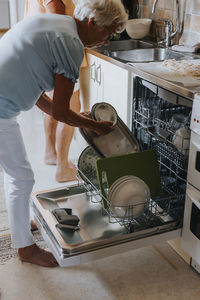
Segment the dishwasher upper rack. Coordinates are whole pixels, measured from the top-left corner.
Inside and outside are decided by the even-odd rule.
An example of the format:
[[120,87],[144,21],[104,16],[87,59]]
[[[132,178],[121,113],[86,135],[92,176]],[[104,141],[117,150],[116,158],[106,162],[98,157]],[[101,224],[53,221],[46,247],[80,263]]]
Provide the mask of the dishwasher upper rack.
[[[102,214],[107,215],[110,223],[117,223],[127,228],[128,231],[140,230],[152,227],[160,226],[165,225],[170,223],[174,224],[174,222],[180,226],[182,225],[182,222],[184,210],[184,205],[185,193],[177,195],[169,190],[165,189],[165,187],[163,184],[163,195],[151,199],[144,204],[139,203],[134,205],[125,207],[125,206],[118,208],[122,208],[125,212],[124,216],[117,217],[113,212],[113,208],[109,202],[107,198],[102,195],[100,189],[95,185],[79,170],[77,170],[81,173],[81,177],[85,179],[83,183],[87,191],[87,195],[92,202],[99,203],[102,208]],[[134,217],[134,209],[139,205],[144,205],[144,211],[138,216]],[[108,194],[109,189],[105,185],[106,194]],[[107,204],[106,209],[103,204],[103,199]]]
[[[173,137],[176,135],[176,131],[173,129],[171,127],[169,116],[164,122],[162,118],[161,120],[163,114],[167,114],[165,110],[160,110],[160,118],[153,115],[153,110],[155,113],[155,108],[151,108],[145,108],[145,113],[143,112],[144,108],[140,110],[135,108],[135,117],[133,122],[136,124],[134,129],[137,129],[137,136],[138,140],[144,140],[144,143],[146,143],[146,147],[150,147],[151,142],[156,140],[165,142],[166,143],[171,144],[172,148],[174,148],[174,152],[178,152],[184,156],[188,156],[189,150],[190,136],[182,137],[180,145],[178,151],[173,141]],[[172,109],[167,109],[168,113],[172,116],[179,112],[185,113],[184,108],[182,107],[170,108]],[[188,121],[185,127],[190,132],[189,125],[190,116],[188,116]],[[145,132],[149,134],[149,136],[145,136]],[[154,137],[154,139],[151,138]]]
[[[168,169],[168,174],[172,174],[181,180],[181,181],[186,182],[187,171],[188,159],[188,155],[184,154],[179,150],[176,147],[172,142],[172,137],[174,134],[170,127],[170,123],[157,118],[153,119],[149,119],[149,117],[142,114],[142,112],[135,109],[135,117],[133,121],[133,130],[139,141],[141,148],[146,149],[155,149],[157,152],[159,161],[160,169]],[[189,143],[190,139],[186,137],[186,142],[183,144],[188,146],[188,148],[184,148],[184,152],[186,149],[189,154]],[[153,125],[160,129],[160,134],[151,130]],[[179,106],[176,110],[173,107],[173,112],[181,111]],[[181,108],[183,112],[183,108],[181,107]]]
[[[171,144],[173,146],[176,153],[176,147],[179,152],[185,156],[188,156],[189,152],[189,139],[190,141],[189,132],[190,132],[189,128],[191,116],[192,105],[184,99],[180,100],[178,95],[164,89],[141,78],[137,77],[134,81],[134,89],[132,111],[132,131],[139,141],[141,149],[152,149],[151,141],[158,140]],[[184,126],[188,129],[185,133],[182,128],[180,133],[178,129]]]

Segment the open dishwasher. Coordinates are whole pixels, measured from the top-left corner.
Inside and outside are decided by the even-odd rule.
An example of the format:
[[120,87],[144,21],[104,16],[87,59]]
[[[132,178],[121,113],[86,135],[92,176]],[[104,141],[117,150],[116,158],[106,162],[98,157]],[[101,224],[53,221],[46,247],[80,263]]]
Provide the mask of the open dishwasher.
[[[130,214],[119,217],[114,214],[107,197],[110,188],[105,186],[107,193],[102,194],[101,189],[79,170],[82,180],[78,179],[77,184],[60,189],[37,192],[32,197],[32,206],[35,220],[48,246],[61,266],[67,266],[79,264],[130,250],[173,239],[181,235],[181,230],[183,221],[186,185],[187,170],[189,147],[189,136],[177,136],[177,131],[181,128],[188,128],[190,122],[191,104],[189,100],[171,93],[140,78],[135,78],[132,111],[132,133],[136,137],[141,151],[156,150],[162,185],[162,193],[158,196],[153,197],[145,203],[144,209],[140,215],[135,217]],[[75,216],[78,220],[76,226],[59,223],[59,218],[54,217],[56,211],[61,212],[60,218],[65,213],[68,217]]]

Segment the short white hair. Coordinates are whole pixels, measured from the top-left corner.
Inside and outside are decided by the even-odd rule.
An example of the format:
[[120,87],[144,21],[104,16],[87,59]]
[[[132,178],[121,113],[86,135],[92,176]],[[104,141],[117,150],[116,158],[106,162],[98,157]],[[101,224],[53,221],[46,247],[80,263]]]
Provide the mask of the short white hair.
[[75,8],[74,13],[75,18],[76,18],[81,21],[93,18],[98,26],[102,27],[105,26],[116,25],[116,32],[120,32],[124,30],[128,17],[128,16],[122,3],[121,0],[79,0],[78,3]]

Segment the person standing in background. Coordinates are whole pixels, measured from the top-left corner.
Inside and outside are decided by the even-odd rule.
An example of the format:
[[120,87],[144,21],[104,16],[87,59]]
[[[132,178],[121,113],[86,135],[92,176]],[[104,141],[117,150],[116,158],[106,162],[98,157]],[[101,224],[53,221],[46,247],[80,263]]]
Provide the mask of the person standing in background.
[[[44,119],[45,141],[45,153],[44,160],[47,165],[56,165],[56,182],[64,182],[76,180],[75,176],[77,172],[75,166],[69,160],[69,151],[74,132],[74,128],[64,123],[58,122],[53,118],[45,113]],[[41,13],[50,13],[63,14],[73,16],[75,5],[77,1],[73,0],[53,0],[26,0],[25,11],[25,16],[29,16],[34,15]],[[74,111],[79,112],[81,108],[80,99],[80,86],[79,82],[84,80],[83,74],[84,70],[88,65],[85,56],[81,67],[80,78],[78,83],[75,84],[75,86],[71,101],[71,107]],[[47,94],[52,100],[53,94],[53,90]]]

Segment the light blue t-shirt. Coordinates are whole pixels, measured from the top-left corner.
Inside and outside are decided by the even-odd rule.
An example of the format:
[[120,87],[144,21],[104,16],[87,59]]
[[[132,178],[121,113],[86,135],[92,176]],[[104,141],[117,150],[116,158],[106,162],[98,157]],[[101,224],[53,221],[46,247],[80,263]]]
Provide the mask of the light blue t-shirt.
[[78,35],[76,23],[72,17],[68,16],[53,14],[46,14],[29,17],[15,25],[12,29],[7,32],[0,41],[0,118],[11,118],[17,115],[22,111],[30,109],[37,101],[43,91],[51,91],[54,87],[55,74],[62,74],[76,83],[79,76],[80,67],[84,56],[84,47]]

